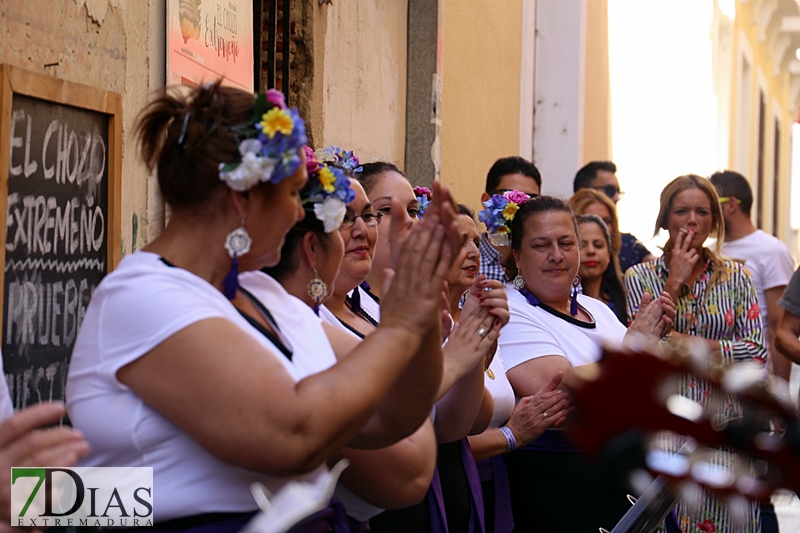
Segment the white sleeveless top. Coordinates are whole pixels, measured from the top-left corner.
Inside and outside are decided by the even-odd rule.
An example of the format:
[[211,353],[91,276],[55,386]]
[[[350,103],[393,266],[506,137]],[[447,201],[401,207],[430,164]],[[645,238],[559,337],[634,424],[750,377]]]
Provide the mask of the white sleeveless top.
[[155,489],[158,495],[154,501],[154,519],[160,521],[210,512],[245,512],[258,510],[250,491],[250,484],[257,481],[262,483],[274,494],[293,478],[323,486],[327,469],[325,464],[302,476],[279,478],[240,468],[218,460],[172,422],[148,405],[128,387],[116,379],[116,371],[143,356],[177,332],[197,322],[212,318],[225,318],[265,347],[264,357],[276,357],[297,382],[304,373],[290,361],[261,333],[251,326],[216,288],[188,271],[165,264],[158,255],[147,252],[135,252],[122,260],[118,268],[104,279],[94,293],[76,340],[69,371],[66,390],[69,415],[75,427],[81,430],[92,447],[89,454],[79,466],[128,466],[153,467]]
[[351,297],[355,291],[359,291],[360,297],[361,307],[372,317],[378,322],[380,322],[380,304],[376,302],[360,285],[348,293]]
[[489,428],[498,428],[506,423],[510,417],[515,405],[515,395],[512,387],[506,375],[506,370],[499,346],[498,346],[491,363],[484,375],[484,385],[491,395],[494,401],[494,409]]
[[530,305],[524,296],[510,284],[506,284],[506,289],[510,314],[510,320],[503,329],[499,342],[507,368],[512,368],[533,359],[544,356],[559,355],[566,358],[572,368],[593,363],[600,358],[604,346],[620,347],[627,331],[607,305],[600,301],[584,295],[580,298],[579,303],[595,320],[594,326],[589,327],[583,323],[579,325],[552,314],[540,307]]
[[[249,272],[240,275],[239,280],[241,285],[263,303],[273,316],[280,331],[291,343],[293,350],[293,361],[296,367],[304,373],[302,377],[321,372],[338,363],[335,354],[322,325],[324,320],[359,338],[345,328],[324,306],[320,306],[320,315],[326,314],[327,319],[317,317],[311,308],[301,300],[290,294],[273,278],[261,272]],[[365,521],[385,510],[367,502],[339,482],[333,495],[342,502],[350,516],[360,521]]]

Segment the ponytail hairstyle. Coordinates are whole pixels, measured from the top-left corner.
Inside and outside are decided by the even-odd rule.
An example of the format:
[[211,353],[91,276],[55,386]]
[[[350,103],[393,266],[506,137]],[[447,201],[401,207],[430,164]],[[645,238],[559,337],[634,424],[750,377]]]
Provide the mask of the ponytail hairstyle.
[[250,120],[254,112],[254,95],[235,88],[220,85],[219,81],[213,84],[196,86],[188,92],[180,92],[175,88],[164,88],[138,117],[135,129],[136,135],[145,164],[150,172],[155,170],[162,195],[167,203],[174,208],[196,207],[205,203],[217,192],[226,188],[225,182],[220,180],[219,164],[232,162],[240,158],[238,138],[231,129]]

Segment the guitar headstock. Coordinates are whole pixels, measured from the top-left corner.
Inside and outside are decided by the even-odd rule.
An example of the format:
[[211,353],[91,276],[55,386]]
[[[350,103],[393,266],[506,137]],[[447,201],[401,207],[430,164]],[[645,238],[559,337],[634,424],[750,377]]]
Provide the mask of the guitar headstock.
[[[606,350],[600,361],[575,370],[569,382],[576,408],[565,429],[576,444],[591,454],[601,454],[619,462],[624,455],[628,463],[639,462],[651,472],[687,486],[703,486],[723,495],[739,494],[756,499],[765,498],[778,487],[800,492],[800,424],[791,406],[778,395],[769,381],[763,380],[764,370],[759,364],[710,365],[701,345],[663,352],[659,349],[632,351]],[[678,393],[680,381],[687,372],[713,384],[711,394],[705,406]],[[665,430],[690,437],[679,455],[667,453],[658,440]],[[726,395],[734,395],[742,414],[741,418],[726,420],[721,416],[719,407]],[[735,449],[736,454],[720,451],[724,447]]]

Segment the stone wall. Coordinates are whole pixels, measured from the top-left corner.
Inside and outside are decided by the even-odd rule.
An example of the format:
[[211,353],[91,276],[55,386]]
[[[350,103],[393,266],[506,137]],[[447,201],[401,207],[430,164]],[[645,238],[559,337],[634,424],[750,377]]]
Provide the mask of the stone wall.
[[127,2],[116,0],[0,0],[0,62],[74,82],[122,94],[123,123],[122,178],[122,254],[140,248],[163,229],[163,208],[153,183],[139,159],[131,133],[137,115],[147,102],[150,92],[164,84],[164,0],[142,0]]

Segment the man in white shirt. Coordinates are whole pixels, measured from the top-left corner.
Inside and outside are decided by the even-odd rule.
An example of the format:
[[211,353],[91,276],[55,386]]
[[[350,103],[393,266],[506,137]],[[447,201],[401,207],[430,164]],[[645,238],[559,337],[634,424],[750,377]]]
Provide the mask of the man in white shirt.
[[775,348],[775,338],[784,310],[777,304],[792,276],[794,269],[794,261],[787,246],[780,240],[756,228],[751,219],[751,209],[753,202],[752,190],[747,179],[737,172],[727,170],[714,173],[709,179],[718,192],[725,224],[725,240],[721,252],[731,258],[743,262],[749,269],[756,289],[763,322],[767,334],[768,346],[774,374],[789,381],[791,372],[791,362]]

